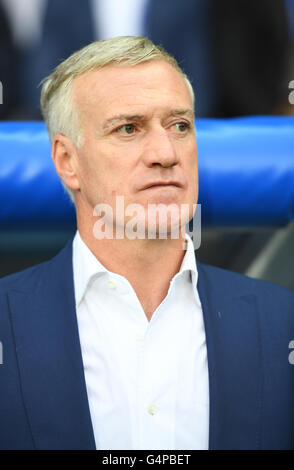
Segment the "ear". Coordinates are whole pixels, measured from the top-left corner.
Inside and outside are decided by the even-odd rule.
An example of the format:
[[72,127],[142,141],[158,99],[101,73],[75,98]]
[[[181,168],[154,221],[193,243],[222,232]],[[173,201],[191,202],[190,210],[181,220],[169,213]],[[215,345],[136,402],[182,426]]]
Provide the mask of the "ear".
[[53,141],[52,146],[52,157],[57,173],[61,179],[67,186],[73,190],[78,190],[80,186],[77,174],[77,169],[78,159],[77,150],[70,138],[61,134],[56,134]]

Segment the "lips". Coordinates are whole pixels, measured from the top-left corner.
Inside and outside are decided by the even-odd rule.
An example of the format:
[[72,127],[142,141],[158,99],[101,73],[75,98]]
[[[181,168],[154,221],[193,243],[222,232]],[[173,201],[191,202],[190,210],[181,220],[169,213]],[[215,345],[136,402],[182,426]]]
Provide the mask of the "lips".
[[142,190],[159,187],[173,186],[174,187],[182,188],[184,186],[178,181],[154,181],[156,182],[151,182],[144,185],[141,189]]

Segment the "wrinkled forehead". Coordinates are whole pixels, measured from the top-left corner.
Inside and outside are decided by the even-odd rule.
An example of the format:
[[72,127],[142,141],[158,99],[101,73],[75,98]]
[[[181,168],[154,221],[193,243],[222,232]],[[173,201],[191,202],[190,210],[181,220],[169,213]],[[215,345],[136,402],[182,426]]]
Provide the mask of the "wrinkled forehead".
[[79,110],[87,112],[92,108],[103,110],[104,106],[118,106],[124,102],[130,106],[144,102],[148,102],[148,98],[161,99],[168,98],[181,100],[192,101],[191,93],[183,76],[171,65],[165,61],[161,60],[153,60],[135,65],[129,65],[111,64],[101,68],[93,70],[75,77],[72,84],[72,91],[73,99]]

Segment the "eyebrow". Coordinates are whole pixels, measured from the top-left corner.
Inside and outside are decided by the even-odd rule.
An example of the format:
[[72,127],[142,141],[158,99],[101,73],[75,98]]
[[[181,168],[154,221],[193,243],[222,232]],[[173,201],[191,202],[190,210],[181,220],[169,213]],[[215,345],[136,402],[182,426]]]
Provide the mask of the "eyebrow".
[[137,115],[122,114],[120,114],[107,119],[103,125],[103,130],[106,130],[117,122],[126,121],[143,121],[145,118],[145,116],[136,114]]
[[[103,130],[107,130],[108,129],[116,123],[124,121],[126,122],[135,121],[142,121],[146,120],[146,115],[134,114],[120,114],[112,117],[106,120],[103,125]],[[190,119],[194,119],[194,112],[190,109],[175,109],[166,113],[165,118],[172,117],[184,116],[188,116]]]
[[192,119],[194,119],[194,114],[193,110],[188,108],[189,109],[177,109],[173,110],[167,114],[167,117],[173,116],[171,117],[183,116],[187,116]]

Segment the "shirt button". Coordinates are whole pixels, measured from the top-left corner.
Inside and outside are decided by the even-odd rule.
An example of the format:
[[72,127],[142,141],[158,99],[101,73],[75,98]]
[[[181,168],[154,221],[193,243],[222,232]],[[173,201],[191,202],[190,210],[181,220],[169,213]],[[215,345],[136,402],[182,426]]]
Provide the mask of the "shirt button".
[[158,410],[157,406],[153,404],[149,406],[147,410],[150,415],[154,415]]
[[115,282],[111,280],[109,282],[108,280],[107,286],[108,284],[108,288],[112,289],[116,289],[117,286]]

